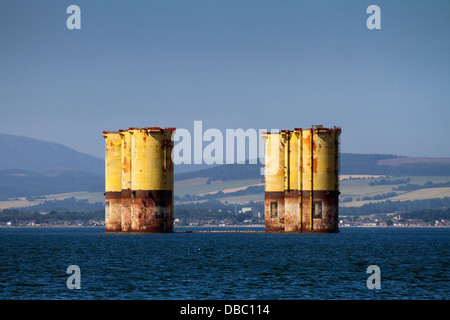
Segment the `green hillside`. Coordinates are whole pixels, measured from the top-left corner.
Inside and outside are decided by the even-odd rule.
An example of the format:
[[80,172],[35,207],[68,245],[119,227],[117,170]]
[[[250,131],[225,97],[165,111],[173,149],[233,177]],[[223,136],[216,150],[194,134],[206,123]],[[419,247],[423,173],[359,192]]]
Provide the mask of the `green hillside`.
[[[370,179],[346,179],[340,182],[340,189],[341,193],[340,197],[341,207],[360,207],[366,204],[373,203],[380,203],[388,200],[393,201],[421,200],[439,198],[450,197],[450,177],[444,176],[410,176],[406,177],[400,177],[393,179],[386,178]],[[376,183],[385,181],[400,182],[395,184],[383,183]]]

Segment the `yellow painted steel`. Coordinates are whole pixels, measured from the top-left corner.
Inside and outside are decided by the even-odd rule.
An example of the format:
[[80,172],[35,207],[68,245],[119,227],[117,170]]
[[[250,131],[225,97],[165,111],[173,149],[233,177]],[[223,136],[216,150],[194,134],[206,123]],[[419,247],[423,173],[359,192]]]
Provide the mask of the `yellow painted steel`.
[[131,189],[131,136],[130,132],[124,130],[120,130],[122,155],[121,157],[122,167],[122,189],[124,190]]
[[172,136],[175,132],[175,128],[170,128],[168,129],[160,130],[160,131],[153,129],[149,129],[149,134],[155,136],[161,144],[162,168],[162,178],[163,188],[159,190],[174,190],[174,166],[172,156],[173,144],[173,140]]
[[105,155],[105,229],[108,231],[115,232],[120,230],[121,226],[121,204],[117,202],[120,201],[118,196],[121,192],[122,188],[122,179],[121,174],[122,170],[121,161],[121,138],[118,132],[108,132],[104,131],[103,135],[105,139],[106,150]]
[[290,190],[290,179],[291,175],[290,170],[291,169],[290,164],[290,132],[287,130],[280,132],[280,137],[282,145],[285,147],[281,149],[281,153],[282,151],[284,155],[284,190]]
[[299,139],[300,137],[296,131],[290,133],[289,140],[289,158],[288,156],[289,161],[288,165],[289,169],[289,173],[288,186],[289,190],[301,190],[299,183],[300,170],[299,161],[300,160],[299,155]]
[[[132,146],[131,171],[131,180],[132,190],[151,190],[152,177],[151,172],[149,167],[152,154],[148,140],[147,129],[141,128],[143,129],[130,129]],[[155,176],[154,178],[156,179],[159,177]]]
[[[300,194],[299,199],[299,230],[301,230],[303,218],[302,214],[309,214],[310,226],[311,230],[313,230],[314,191],[338,191],[339,186],[338,181],[338,172],[339,136],[341,132],[341,128],[322,128],[322,126],[315,126],[309,129],[303,129],[297,128],[292,131],[285,130],[278,134],[270,133],[264,133],[263,137],[265,141],[265,191],[293,191],[298,190]],[[302,207],[302,201],[309,198],[309,212],[303,212]]]
[[340,134],[340,130],[324,129],[319,128],[315,130],[314,141],[315,148],[314,149],[314,165],[316,166],[314,169],[314,190],[325,190],[323,191],[337,190],[338,186],[337,182],[338,178],[337,162],[338,156],[338,138]]
[[285,146],[283,142],[283,136],[278,133],[263,133],[262,136],[265,141],[265,191],[268,192],[281,192],[285,190]]
[[167,131],[162,129],[142,128],[130,128],[129,131],[131,135],[131,190],[173,190],[173,165],[171,166],[172,171],[167,170],[170,158],[171,150],[167,150]]
[[296,129],[292,132],[282,132],[278,134],[270,133],[264,133],[266,151],[265,160],[266,160],[265,167],[269,174],[266,174],[266,191],[303,190],[307,191],[316,190],[326,191],[337,190],[338,186],[338,140],[341,130],[339,129],[318,128],[305,130],[300,129]]
[[298,230],[302,230],[302,200],[301,193],[303,189],[303,174],[302,170],[303,166],[303,155],[302,157],[303,149],[303,129],[296,128],[292,136],[293,141],[292,141],[291,145],[296,145],[293,149],[293,154],[292,156],[296,158],[291,160],[296,169],[292,174],[295,175],[292,179],[293,181],[292,187],[295,187],[295,183],[296,181],[296,186],[299,191],[299,215]]
[[[157,218],[163,209],[168,218],[160,226],[165,230],[168,223],[170,231],[173,225],[174,167],[172,159],[173,140],[172,136],[176,128],[167,128],[153,127],[149,128],[131,128],[114,132],[103,131],[106,146],[105,163],[105,225],[106,231],[113,232],[122,231],[127,232],[133,230],[133,222],[143,223],[142,230],[147,227],[146,223],[160,223],[157,221],[146,221],[152,218],[149,214],[152,209]],[[160,203],[153,209],[151,205],[145,209],[141,207],[135,212],[136,193],[140,197],[139,204],[145,196],[155,197],[164,204],[162,208]],[[144,217],[137,211],[146,209]],[[171,191],[172,192],[158,192],[154,193],[149,191]],[[150,192],[138,193],[133,191],[148,191]],[[172,195],[171,206],[168,198]]]
[[120,192],[122,189],[122,157],[121,138],[118,132],[104,132],[103,135],[105,139],[106,148],[105,161],[105,192]]
[[301,169],[302,175],[302,182],[303,190],[307,191],[311,191],[313,187],[313,152],[312,154],[313,144],[312,139],[311,130],[303,130],[302,133],[302,165]]
[[341,131],[339,128],[335,129],[321,128],[317,129],[302,130],[302,134],[301,171],[303,177],[301,181],[302,187],[301,189],[306,191],[317,190],[327,191],[332,190],[337,190],[338,172],[337,168],[338,164],[338,139]]

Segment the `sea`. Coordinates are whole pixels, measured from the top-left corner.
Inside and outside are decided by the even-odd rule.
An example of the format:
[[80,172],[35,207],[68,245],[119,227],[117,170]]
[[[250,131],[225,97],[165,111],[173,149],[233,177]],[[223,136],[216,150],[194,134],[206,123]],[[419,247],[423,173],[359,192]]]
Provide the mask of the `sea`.
[[428,227],[415,228],[377,227],[370,228],[344,227],[337,234],[287,234],[265,233],[263,227],[225,228],[176,227],[171,234],[145,234],[105,233],[104,227],[2,227],[0,231],[0,299],[5,300],[228,300],[398,300],[446,300],[450,298],[450,269],[449,260],[450,228]]

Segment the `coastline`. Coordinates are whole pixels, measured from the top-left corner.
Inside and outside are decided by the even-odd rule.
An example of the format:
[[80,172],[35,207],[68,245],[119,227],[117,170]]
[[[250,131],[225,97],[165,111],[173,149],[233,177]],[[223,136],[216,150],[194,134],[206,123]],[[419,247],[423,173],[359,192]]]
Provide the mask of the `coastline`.
[[[90,228],[94,227],[99,228],[104,228],[104,225],[75,225],[55,224],[53,225],[26,225],[14,226],[0,225],[0,228]],[[436,226],[430,225],[400,225],[388,226],[384,225],[380,226],[373,226],[356,225],[352,226],[339,226],[339,229],[352,228],[449,228],[449,225],[440,225]],[[211,228],[224,228],[222,229],[231,228],[243,229],[250,228],[264,228],[266,225],[251,224],[253,225],[229,225],[225,226],[221,225],[213,225],[209,224],[207,225],[185,226],[176,226],[173,228],[190,228],[194,229]]]

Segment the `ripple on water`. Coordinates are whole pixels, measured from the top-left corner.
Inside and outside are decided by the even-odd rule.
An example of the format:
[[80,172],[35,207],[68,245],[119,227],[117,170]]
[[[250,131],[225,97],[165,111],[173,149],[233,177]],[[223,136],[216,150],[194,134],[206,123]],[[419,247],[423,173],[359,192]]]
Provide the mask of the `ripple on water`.
[[[338,234],[297,234],[233,233],[182,233],[143,235],[135,234],[105,234],[102,228],[0,228],[0,251],[2,258],[0,269],[0,299],[7,299],[449,299],[449,264],[448,251],[450,236],[450,228],[421,228],[415,229],[375,228],[371,229],[345,228]],[[381,290],[368,290],[366,284],[367,276],[366,269],[371,263],[381,267]],[[68,290],[66,286],[67,275],[66,270],[73,263],[81,268],[81,290]]]

